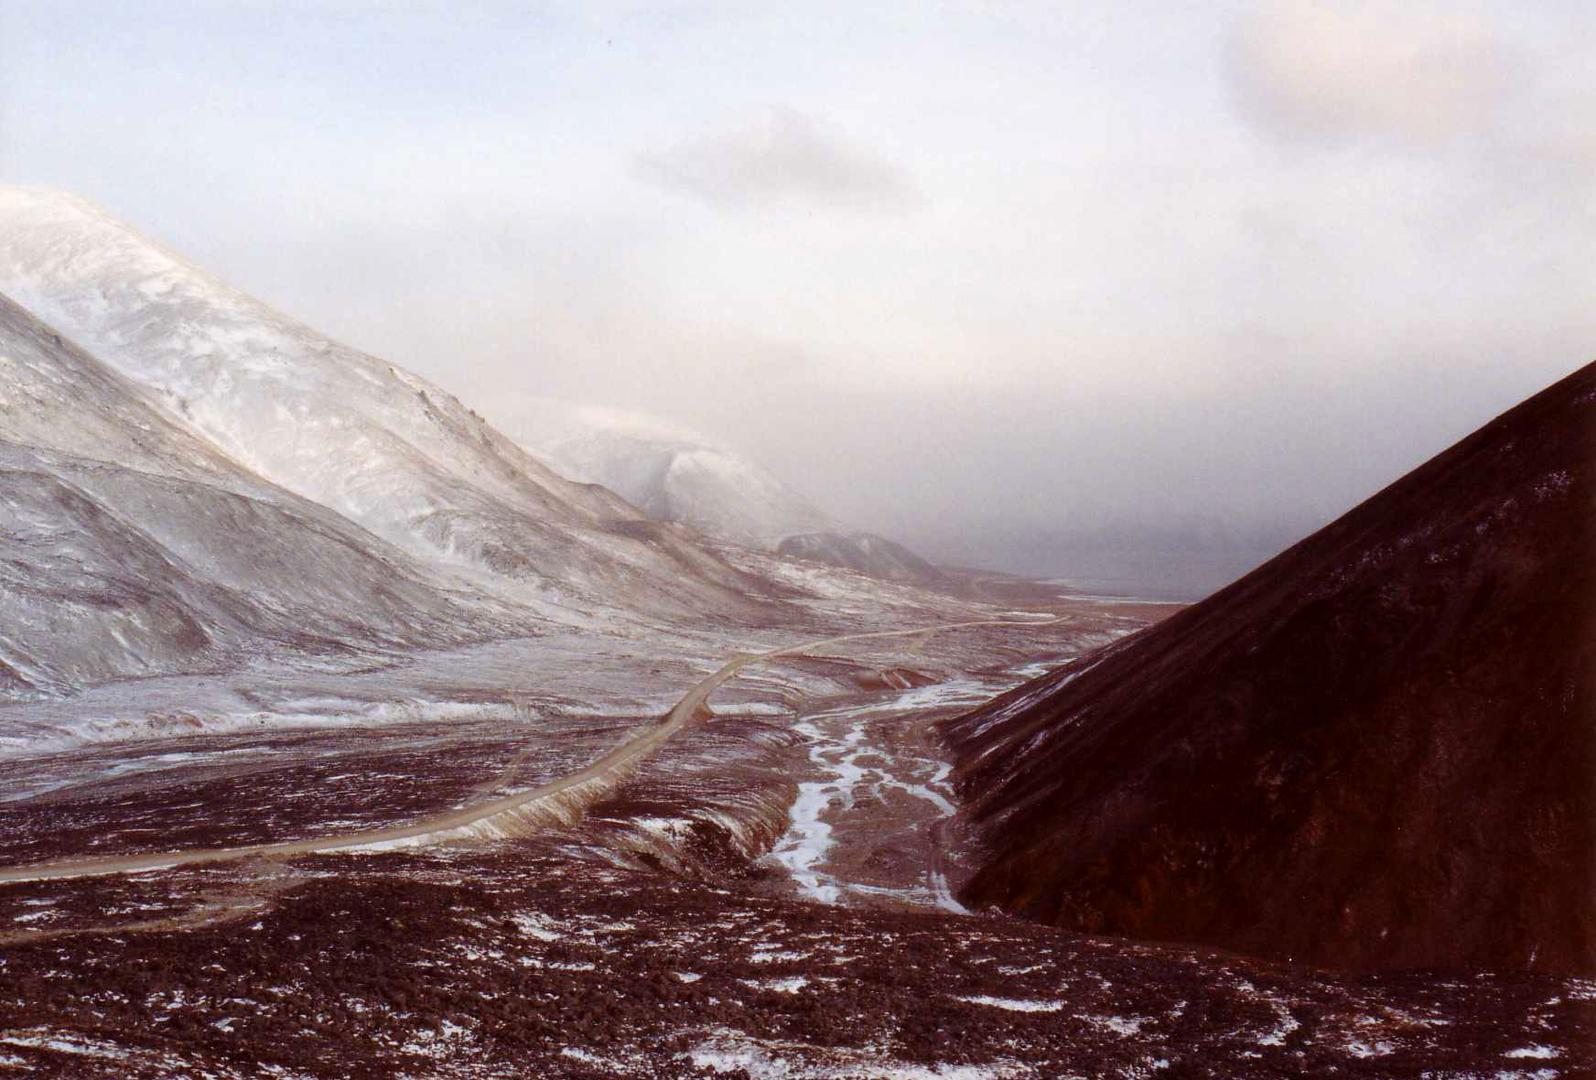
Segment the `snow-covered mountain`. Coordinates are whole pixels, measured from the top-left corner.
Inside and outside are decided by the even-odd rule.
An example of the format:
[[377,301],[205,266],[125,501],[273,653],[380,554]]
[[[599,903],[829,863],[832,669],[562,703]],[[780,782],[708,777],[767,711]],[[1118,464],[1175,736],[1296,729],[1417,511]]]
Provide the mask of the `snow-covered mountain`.
[[491,419],[505,432],[566,475],[601,485],[618,493],[655,520],[685,524],[711,536],[807,560],[827,563],[889,580],[938,585],[944,576],[937,568],[896,542],[842,525],[755,462],[696,433],[652,417],[531,396],[502,398],[493,407]]
[[0,696],[61,691],[124,676],[219,669],[269,649],[280,660],[296,654],[352,654],[445,643],[502,634],[517,624],[506,604],[439,579],[404,553],[323,507],[265,482],[164,416],[130,384],[6,298],[0,298]]
[[743,615],[756,611],[761,585],[696,544],[686,531],[651,520],[604,488],[566,481],[451,396],[412,374],[322,336],[203,272],[75,197],[47,191],[3,187],[0,191],[0,291],[138,388],[180,427],[263,479],[338,512],[414,556],[446,565],[510,597],[588,612],[603,607],[667,615]]

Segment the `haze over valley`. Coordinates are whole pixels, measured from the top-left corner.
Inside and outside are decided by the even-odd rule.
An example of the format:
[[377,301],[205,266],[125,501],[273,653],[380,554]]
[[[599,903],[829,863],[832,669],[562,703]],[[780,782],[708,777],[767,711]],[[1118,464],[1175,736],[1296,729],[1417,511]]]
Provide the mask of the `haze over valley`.
[[[1596,21],[1584,4],[1238,0],[1176,12],[1161,4],[929,12],[647,9],[601,4],[377,12],[306,1],[151,16],[144,5],[11,2],[0,15],[5,180],[72,191],[296,319],[430,380],[486,414],[503,397],[537,396],[650,416],[737,451],[837,518],[944,563],[1049,577],[1071,575],[1066,548],[1105,566],[1090,577],[1138,579],[1162,568],[1145,553],[1191,550],[1216,562],[1188,599],[1303,536],[1585,360],[1596,332],[1588,254],[1596,235],[1589,123]],[[1118,549],[1137,564],[1122,574],[1105,555]]]

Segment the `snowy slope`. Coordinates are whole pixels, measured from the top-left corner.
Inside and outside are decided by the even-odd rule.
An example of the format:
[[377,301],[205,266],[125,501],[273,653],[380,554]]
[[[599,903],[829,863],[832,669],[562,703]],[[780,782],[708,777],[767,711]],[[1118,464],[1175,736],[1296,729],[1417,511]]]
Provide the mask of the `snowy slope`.
[[536,595],[583,610],[605,605],[670,614],[747,612],[758,585],[602,489],[565,480],[505,438],[451,396],[407,372],[330,340],[217,281],[75,197],[47,191],[0,188],[0,290],[142,388],[191,429],[252,471],[357,522],[403,549],[488,578],[513,595]]
[[647,416],[529,396],[496,401],[491,418],[501,429],[565,474],[613,489],[656,520],[684,523],[712,536],[804,559],[826,563],[891,580],[935,585],[942,575],[935,567],[895,542],[839,524],[760,465],[695,433]]
[[262,481],[161,415],[127,382],[0,295],[0,695],[67,690],[113,678],[226,667],[255,654],[353,654],[489,637],[525,622],[503,604],[437,580],[398,550],[324,508]]

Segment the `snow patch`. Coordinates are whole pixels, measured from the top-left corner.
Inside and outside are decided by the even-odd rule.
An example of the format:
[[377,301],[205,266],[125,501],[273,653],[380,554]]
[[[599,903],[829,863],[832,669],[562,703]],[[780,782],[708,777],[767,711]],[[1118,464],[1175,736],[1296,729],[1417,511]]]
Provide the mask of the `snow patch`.
[[805,1058],[813,1058],[813,1048],[751,1039],[733,1032],[723,1032],[703,1042],[683,1056],[696,1068],[722,1073],[741,1073],[756,1080],[833,1080],[840,1076],[868,1080],[998,1080],[1024,1074],[1017,1064],[1008,1062],[985,1065],[922,1065],[896,1061],[859,1052],[834,1050],[835,1062],[821,1065],[805,1064]]
[[1023,999],[1007,998],[983,995],[959,996],[958,1000],[974,1004],[1016,1012],[1035,1013],[1060,1011],[1065,1008],[1065,1002],[1034,999]]

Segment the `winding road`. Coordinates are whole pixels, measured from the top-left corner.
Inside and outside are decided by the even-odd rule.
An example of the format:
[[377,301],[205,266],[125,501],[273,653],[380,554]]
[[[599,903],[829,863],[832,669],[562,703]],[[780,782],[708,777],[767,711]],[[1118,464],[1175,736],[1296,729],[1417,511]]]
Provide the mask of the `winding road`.
[[472,836],[508,836],[525,832],[539,821],[567,818],[611,788],[685,726],[708,716],[708,695],[750,665],[844,643],[931,634],[978,627],[1051,625],[1061,620],[1060,615],[1037,618],[977,620],[835,636],[756,653],[740,653],[693,686],[661,721],[647,726],[580,770],[526,791],[426,817],[408,824],[284,842],[127,855],[64,859],[0,869],[0,883],[35,880],[54,880],[146,871],[249,859],[404,846]]

